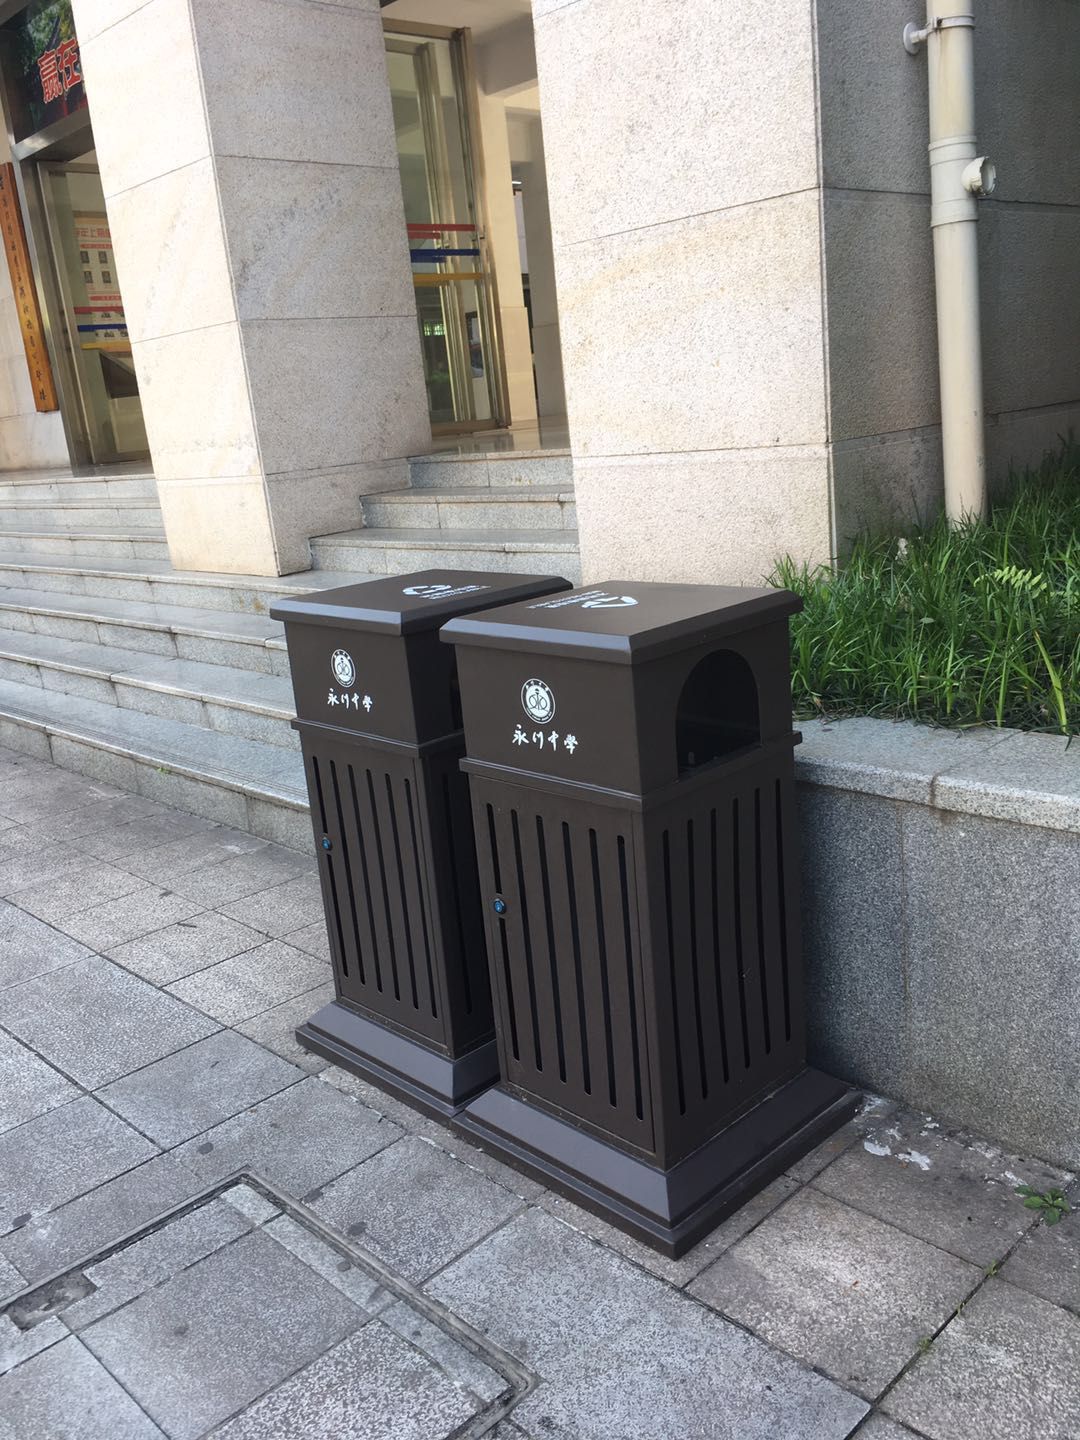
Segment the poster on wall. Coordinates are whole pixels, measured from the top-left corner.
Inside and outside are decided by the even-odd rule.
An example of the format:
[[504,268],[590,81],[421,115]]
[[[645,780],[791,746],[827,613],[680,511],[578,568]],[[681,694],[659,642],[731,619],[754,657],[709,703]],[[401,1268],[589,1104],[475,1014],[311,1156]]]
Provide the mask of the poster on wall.
[[84,350],[131,352],[121,296],[117,283],[108,218],[104,212],[80,212],[73,215],[76,247],[79,253],[81,283],[75,286],[75,315],[80,347]]
[[8,84],[14,139],[19,141],[42,130],[63,118],[86,108],[87,102],[70,0],[33,0],[5,29],[8,42],[9,61]]

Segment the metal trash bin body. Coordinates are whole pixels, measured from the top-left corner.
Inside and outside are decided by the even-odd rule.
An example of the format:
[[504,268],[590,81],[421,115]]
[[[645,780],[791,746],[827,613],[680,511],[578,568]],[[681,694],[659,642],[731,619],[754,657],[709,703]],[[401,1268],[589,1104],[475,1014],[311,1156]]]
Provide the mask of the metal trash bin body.
[[456,1123],[480,1142],[670,1254],[678,1254],[852,1112],[857,1098],[847,1087],[806,1067],[800,942],[798,864],[787,630],[797,597],[772,590],[611,582],[452,621],[442,637],[456,645],[494,998],[502,1084],[463,1109]]
[[570,583],[559,578],[476,572],[433,571],[379,579],[274,603],[270,614],[285,621],[293,683],[337,996],[296,1031],[301,1044],[441,1116],[449,1113],[494,1079],[496,1059],[468,787],[459,763],[464,752],[454,653],[439,643],[438,627],[449,617],[472,608],[554,593]]

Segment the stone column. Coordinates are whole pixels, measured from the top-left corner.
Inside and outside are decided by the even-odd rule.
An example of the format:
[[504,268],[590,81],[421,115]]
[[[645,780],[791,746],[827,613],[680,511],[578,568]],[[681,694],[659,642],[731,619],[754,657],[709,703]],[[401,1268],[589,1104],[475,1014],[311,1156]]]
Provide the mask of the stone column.
[[765,0],[748,7],[678,4],[668,0],[534,0],[533,11],[568,413],[586,580],[610,577],[756,583],[785,550],[815,561],[829,556],[831,539],[812,6]]
[[566,413],[553,252],[548,207],[548,191],[540,114],[516,109],[512,117],[512,151],[516,172],[523,178],[523,207],[528,258],[533,347],[539,415],[543,417],[563,417]]
[[309,564],[308,537],[359,524],[359,494],[406,484],[405,456],[429,448],[430,438],[378,0],[330,4],[308,0],[73,0],[94,132],[153,461],[172,559],[177,567],[271,574],[301,570]]

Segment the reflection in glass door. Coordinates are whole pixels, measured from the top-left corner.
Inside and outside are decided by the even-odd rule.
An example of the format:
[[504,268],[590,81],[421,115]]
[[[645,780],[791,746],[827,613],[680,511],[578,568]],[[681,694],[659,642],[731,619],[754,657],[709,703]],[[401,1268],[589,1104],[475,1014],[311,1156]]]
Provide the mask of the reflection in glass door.
[[502,423],[504,409],[490,274],[483,231],[477,212],[473,155],[465,95],[463,39],[396,33],[386,34],[387,59],[431,422],[434,431],[481,429]]
[[43,164],[39,168],[44,208],[68,342],[91,460],[98,464],[145,457],[148,448],[102,188],[96,166]]

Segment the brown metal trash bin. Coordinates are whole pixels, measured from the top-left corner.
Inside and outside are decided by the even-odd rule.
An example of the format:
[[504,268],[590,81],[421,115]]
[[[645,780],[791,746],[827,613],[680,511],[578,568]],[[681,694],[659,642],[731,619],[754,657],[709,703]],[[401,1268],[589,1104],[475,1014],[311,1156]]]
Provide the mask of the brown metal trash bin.
[[441,632],[457,649],[467,752],[496,1016],[501,1082],[461,1111],[454,1125],[494,1152],[670,1255],[678,1255],[855,1111],[857,1096],[849,1087],[805,1065],[801,939],[787,620],[801,602],[783,591],[618,581],[456,619]]
[[385,578],[275,602],[270,615],[284,621],[330,942],[337,997],[297,1029],[300,1044],[439,1116],[446,1116],[496,1078],[497,1066],[467,783],[458,766],[464,750],[453,652],[439,643],[438,627],[450,617],[483,607],[566,590],[570,582],[556,577],[435,570]]

